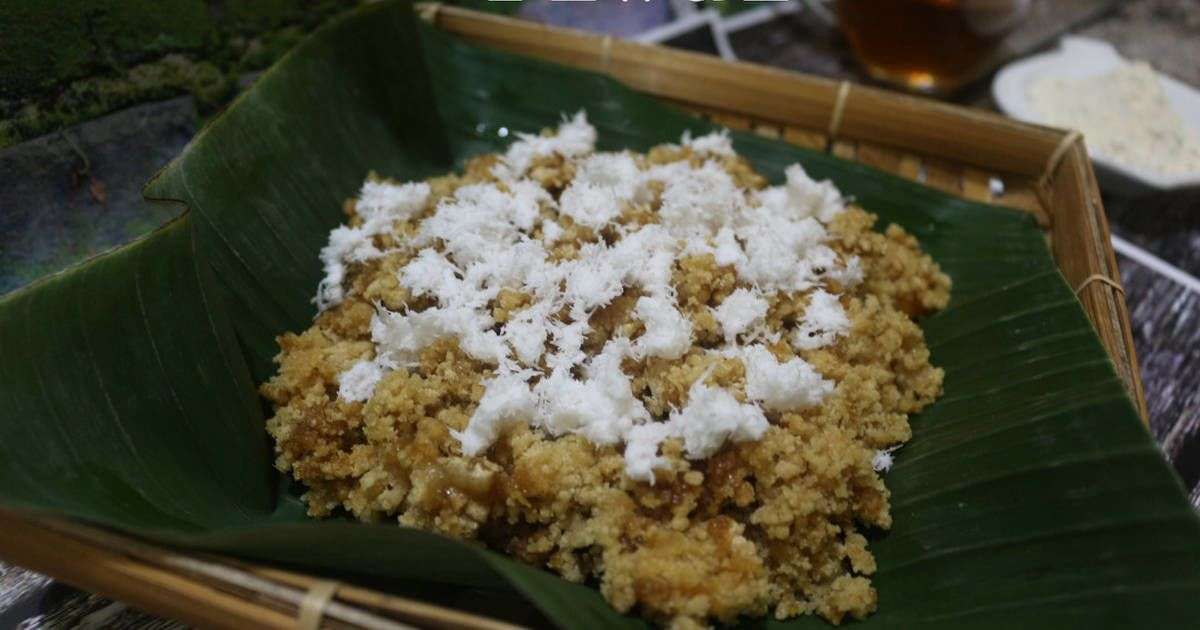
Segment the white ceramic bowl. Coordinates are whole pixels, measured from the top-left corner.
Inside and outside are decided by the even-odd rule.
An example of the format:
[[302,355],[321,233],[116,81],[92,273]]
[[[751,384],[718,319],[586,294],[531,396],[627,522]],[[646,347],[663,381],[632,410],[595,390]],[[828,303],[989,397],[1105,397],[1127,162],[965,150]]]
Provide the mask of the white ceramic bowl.
[[[1029,102],[1028,93],[1033,82],[1046,76],[1079,79],[1106,73],[1126,62],[1110,44],[1094,39],[1078,37],[1063,37],[1059,49],[1012,62],[998,72],[992,83],[993,96],[999,108],[1009,116],[1032,123],[1046,124]],[[1089,147],[1090,156],[1095,164],[1101,186],[1106,190],[1120,194],[1136,194],[1200,186],[1200,172],[1170,175],[1148,171],[1137,166],[1115,161]],[[1184,122],[1195,129],[1200,130],[1200,92],[1171,78],[1158,74],[1167,101]]]

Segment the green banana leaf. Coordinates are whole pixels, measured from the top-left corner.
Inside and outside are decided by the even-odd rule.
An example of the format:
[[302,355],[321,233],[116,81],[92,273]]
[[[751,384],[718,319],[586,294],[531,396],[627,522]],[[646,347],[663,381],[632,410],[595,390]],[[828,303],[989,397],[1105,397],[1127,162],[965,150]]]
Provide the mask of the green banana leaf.
[[[141,240],[4,297],[0,307],[0,506],[75,517],[165,543],[266,561],[399,589],[414,582],[520,593],[556,624],[569,628],[644,627],[643,621],[612,612],[597,591],[467,544],[404,527],[306,519],[296,486],[273,472],[262,404],[253,387],[271,374],[276,334],[307,328],[320,271],[317,253],[368,170],[408,181],[451,170],[471,155],[503,148],[505,131],[535,131],[585,107],[604,147],[644,149],[712,126],[600,76],[468,45],[418,22],[405,2],[370,4],[316,33],[261,78],[147,186],[148,197],[187,204],[185,216]],[[793,161],[836,184],[866,208],[912,232],[955,282],[951,307],[921,322],[936,364],[946,369],[945,396],[912,421],[914,435],[886,479],[893,492],[894,528],[873,534],[880,608],[862,627],[1082,627],[1191,625],[1200,615],[1200,522],[1140,422],[1094,332],[1028,215],[963,201],[866,167],[751,135],[735,134],[735,147],[774,182]],[[823,627],[819,619],[745,621],[758,627]]]

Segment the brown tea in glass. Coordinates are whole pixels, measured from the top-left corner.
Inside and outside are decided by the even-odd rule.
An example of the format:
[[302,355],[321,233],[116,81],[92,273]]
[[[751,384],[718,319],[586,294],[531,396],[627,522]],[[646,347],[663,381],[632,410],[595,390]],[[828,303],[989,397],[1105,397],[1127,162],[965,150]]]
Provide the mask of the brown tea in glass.
[[996,48],[1003,36],[1023,19],[1031,0],[837,0],[836,9],[841,28],[860,61],[874,78],[921,92],[945,93],[976,77],[981,65]]

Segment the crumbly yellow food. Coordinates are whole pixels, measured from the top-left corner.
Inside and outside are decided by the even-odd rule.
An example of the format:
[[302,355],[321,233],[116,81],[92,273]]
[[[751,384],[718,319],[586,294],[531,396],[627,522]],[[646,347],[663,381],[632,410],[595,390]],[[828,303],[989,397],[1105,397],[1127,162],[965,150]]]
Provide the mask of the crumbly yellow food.
[[[800,356],[838,387],[820,406],[793,412],[767,412],[771,425],[761,440],[726,444],[714,457],[686,460],[677,438],[662,444],[671,467],[658,471],[655,485],[629,480],[618,446],[596,446],[579,436],[549,438],[522,424],[508,428],[483,456],[464,457],[450,430],[463,431],[493,369],[467,356],[450,337],[423,350],[418,368],[388,373],[366,403],[338,400],[338,375],[374,352],[368,328],[376,302],[392,310],[428,308],[428,298],[413,299],[395,277],[412,254],[396,252],[349,269],[345,301],[321,314],[307,331],[280,336],[279,373],[260,388],[276,409],[267,426],[276,443],[277,466],[306,484],[308,513],[321,518],[342,509],[365,521],[388,520],[484,544],[574,581],[595,580],[611,605],[680,628],[771,612],[780,619],[813,612],[834,623],[871,614],[878,599],[869,579],[876,566],[861,527],[890,527],[889,492],[871,463],[876,451],[910,439],[908,418],[939,396],[944,373],[931,365],[922,332],[912,318],[946,306],[951,282],[898,225],[876,233],[874,216],[853,206],[828,225],[834,251],[861,257],[864,281],[842,292],[841,301],[851,321],[850,333],[828,346],[796,354],[785,341],[770,347],[779,360]],[[705,352],[722,341],[712,310],[739,285],[736,273],[704,255],[680,259],[673,272],[678,304],[694,325],[694,347],[681,359],[626,360],[622,367],[631,375],[634,392],[656,417],[684,404],[691,384],[701,377],[745,399],[742,362]],[[464,184],[491,180],[495,155],[473,159],[464,173],[429,180],[433,193],[423,214],[401,225],[379,245],[398,244],[445,197]],[[636,338],[643,325],[629,315],[637,296],[630,290],[593,315],[586,347],[594,351],[615,334]],[[531,175],[556,195],[574,176],[570,164],[558,157],[541,157]],[[776,331],[804,313],[805,296],[780,293],[772,298],[767,325]],[[567,231],[551,254],[564,260],[578,255],[581,243],[609,237],[566,221]],[[721,163],[741,187],[760,188],[766,184],[741,158],[725,157]],[[499,323],[528,302],[518,291],[504,291],[491,307]],[[665,163],[689,156],[691,149],[667,145],[638,158],[645,163]],[[620,217],[622,224],[654,223],[654,207],[630,207]],[[344,207],[353,224],[354,203]]]

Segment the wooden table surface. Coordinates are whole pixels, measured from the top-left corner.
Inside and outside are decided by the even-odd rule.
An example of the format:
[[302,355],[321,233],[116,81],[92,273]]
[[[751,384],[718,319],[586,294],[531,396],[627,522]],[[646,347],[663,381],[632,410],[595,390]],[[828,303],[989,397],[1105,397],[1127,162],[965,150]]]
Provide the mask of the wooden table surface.
[[[1200,507],[1200,279],[1200,191],[1128,199],[1104,198],[1114,233],[1134,245],[1133,256],[1118,256],[1150,413],[1151,430],[1191,494],[1192,503]],[[99,239],[127,239],[131,232],[163,219],[137,200],[141,182],[182,147],[195,128],[195,113],[188,96],[119,112],[80,126],[69,139],[59,135],[0,151],[0,204],[14,212],[0,222],[0,240],[6,237],[3,223],[55,200],[67,214],[100,202],[121,220]],[[1125,56],[1147,60],[1160,70],[1194,86],[1200,86],[1200,0],[1136,0],[1074,29],[1078,33],[1113,42]],[[181,626],[0,562],[0,628],[172,628]],[[784,16],[728,36],[734,52],[742,59],[840,78],[861,78],[840,37],[825,24],[805,14]],[[78,149],[91,155],[89,176],[102,181],[103,200],[96,200],[95,189],[69,190],[49,180],[56,171],[69,172]],[[989,107],[986,80],[952,99],[968,104]],[[20,188],[4,179],[17,176],[36,162],[44,181],[22,177]],[[13,288],[13,277],[0,278],[0,292]],[[692,38],[687,45],[705,47],[705,41]],[[129,155],[144,155],[140,161],[130,161]],[[1163,269],[1156,259],[1176,269]]]

